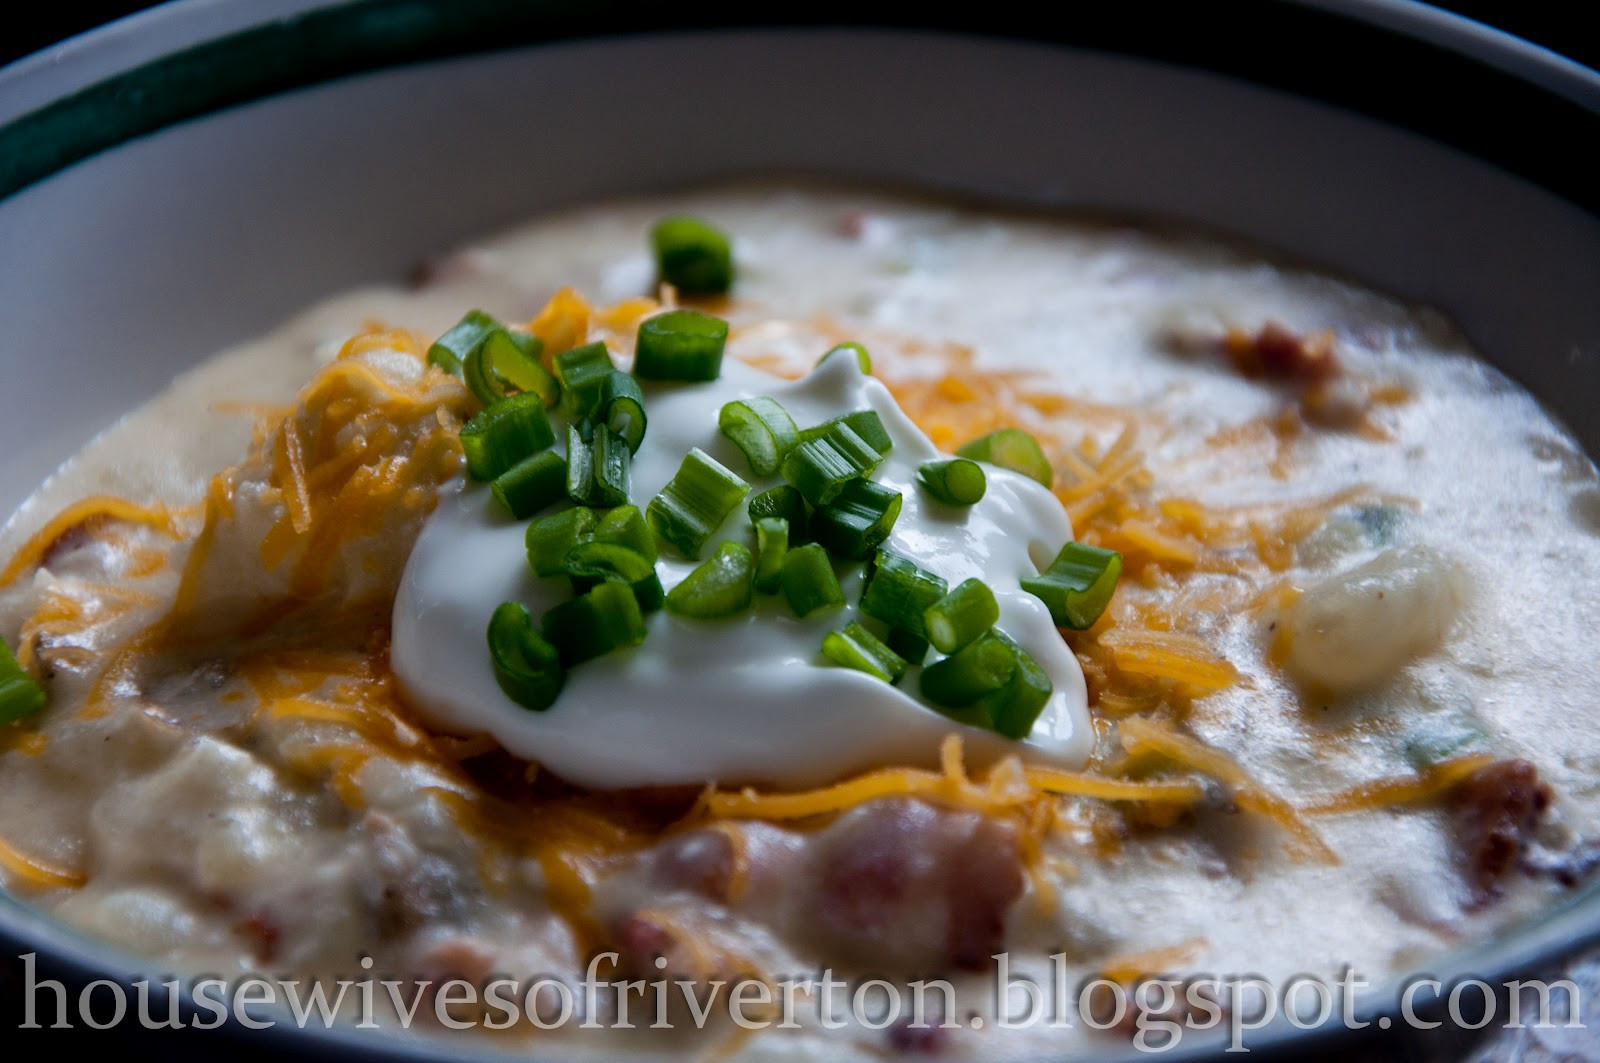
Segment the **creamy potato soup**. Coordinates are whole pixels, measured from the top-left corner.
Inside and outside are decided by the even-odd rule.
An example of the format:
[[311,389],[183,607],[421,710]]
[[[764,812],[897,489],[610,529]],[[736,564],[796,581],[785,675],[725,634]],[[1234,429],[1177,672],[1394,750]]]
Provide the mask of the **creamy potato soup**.
[[[1138,1016],[1221,1021],[1245,1005],[1211,992],[1135,1009],[1141,979],[1237,973],[1383,982],[1553,906],[1595,866],[1600,508],[1595,465],[1525,391],[1485,364],[1439,315],[1220,240],[1144,225],[1026,216],[848,190],[743,184],[544,217],[429,263],[413,286],[345,292],[188,372],[49,476],[0,533],[0,879],[27,903],[162,970],[392,981],[377,1022],[456,1046],[568,1055],[829,1060],[1115,1052],[1153,1043]],[[1031,986],[1064,1010],[1027,1023]]]

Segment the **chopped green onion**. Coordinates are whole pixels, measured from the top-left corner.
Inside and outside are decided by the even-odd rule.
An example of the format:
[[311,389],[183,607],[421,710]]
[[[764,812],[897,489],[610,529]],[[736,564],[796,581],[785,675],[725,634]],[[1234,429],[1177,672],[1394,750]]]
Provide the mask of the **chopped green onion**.
[[568,551],[564,559],[564,565],[576,591],[582,593],[601,582],[614,582],[627,585],[632,589],[642,611],[649,612],[660,608],[664,599],[664,591],[653,563],[643,555],[627,546],[612,542],[590,541],[577,544]]
[[542,712],[554,703],[562,687],[564,676],[558,652],[546,639],[533,630],[531,618],[526,608],[518,603],[509,601],[500,605],[491,616],[487,636],[493,668],[498,683],[507,696],[525,709]]
[[568,425],[566,493],[576,504],[598,508],[628,504],[631,485],[631,457],[625,441],[602,424],[592,427],[592,438],[585,440],[582,425]]
[[646,319],[640,326],[637,336],[634,375],[642,379],[701,382],[718,379],[728,330],[727,321],[690,310],[675,310]]
[[808,510],[802,495],[792,485],[784,484],[769,489],[751,497],[747,508],[752,524],[764,518],[784,519],[789,525],[789,543],[796,544],[804,541],[803,531],[808,521]]
[[920,684],[922,695],[935,705],[948,708],[964,708],[1007,686],[1018,667],[1017,653],[1001,639],[986,634],[956,653],[934,662],[923,669]]
[[0,726],[12,724],[42,710],[46,703],[46,696],[42,688],[32,680],[16,660],[4,640],[0,640]]
[[647,422],[642,392],[636,379],[629,374],[613,369],[601,383],[595,419],[625,440],[630,453],[637,453],[645,434]]
[[898,683],[908,669],[908,662],[854,620],[841,631],[830,632],[823,638],[822,649],[823,656],[835,664],[866,673],[891,684]]
[[1052,470],[1037,440],[1027,432],[1016,428],[1002,428],[972,441],[957,449],[958,456],[995,465],[1027,476],[1048,487],[1054,482]]
[[530,566],[536,574],[543,578],[565,574],[565,558],[568,552],[580,542],[588,541],[601,518],[593,509],[577,507],[546,516],[532,522],[525,533],[525,543]]
[[869,444],[847,424],[835,423],[830,426],[824,435],[801,443],[782,461],[781,470],[785,479],[799,490],[803,497],[814,506],[822,506],[832,502],[849,483],[872,472],[883,459],[883,455]]
[[1026,739],[1049,700],[1053,687],[1048,675],[1021,646],[997,629],[992,636],[1011,648],[1016,660],[1016,670],[1005,686],[980,698],[976,704],[989,719],[991,728],[1004,737],[1014,740]]
[[497,320],[483,311],[475,309],[464,315],[460,322],[442,335],[428,349],[426,359],[429,364],[457,376],[462,375],[464,363],[470,354],[479,347],[487,334],[493,329],[500,327]]
[[785,552],[780,575],[781,588],[787,601],[797,617],[803,618],[820,609],[840,607],[845,604],[845,598],[833,568],[832,560],[820,544],[814,543]]
[[864,346],[857,342],[850,341],[838,344],[824,353],[817,363],[819,367],[837,354],[849,353],[854,355],[860,371],[865,374],[870,374],[872,370],[872,364],[870,354]]
[[[887,624],[891,630],[891,646],[894,638],[893,630],[898,629],[920,639],[926,639],[925,610],[947,593],[947,582],[937,575],[922,569],[910,560],[886,550],[878,550],[874,568],[864,590],[860,604],[863,612]],[[920,655],[913,657],[897,647],[895,651],[913,660],[920,660]]]
[[888,537],[901,511],[904,497],[898,492],[870,480],[856,479],[847,483],[832,502],[813,511],[809,529],[813,540],[838,557],[859,561],[866,560]]
[[753,582],[755,589],[764,593],[774,593],[779,589],[784,560],[788,552],[789,522],[782,518],[765,517],[754,521],[757,546],[757,565]]
[[659,279],[671,284],[685,295],[724,295],[731,287],[733,276],[732,254],[727,236],[705,222],[691,216],[675,216],[662,219],[652,229],[651,240],[656,260]]
[[887,646],[910,664],[919,666],[924,663],[930,648],[930,644],[927,638],[901,628],[890,628],[886,636]]
[[574,422],[591,416],[600,402],[602,386],[615,367],[603,342],[594,342],[562,352],[554,357],[555,374],[561,385],[560,406],[561,412]]
[[463,364],[463,379],[474,396],[485,406],[492,405],[511,394],[509,383],[496,373],[486,357],[484,345],[480,345],[468,355]]
[[720,432],[734,443],[746,457],[755,475],[766,477],[776,473],[783,459],[799,442],[799,432],[794,421],[782,405],[770,397],[760,396],[745,400],[729,402],[721,408],[718,424]]
[[980,580],[970,577],[925,610],[924,619],[929,640],[941,653],[955,653],[994,627],[999,618],[998,604],[990,588]]
[[536,393],[547,407],[554,405],[559,398],[559,385],[555,378],[545,369],[540,360],[543,350],[542,341],[532,333],[497,327],[484,336],[481,347],[482,360],[491,371],[521,391]]
[[865,442],[880,454],[887,455],[893,448],[893,442],[876,411],[869,409],[856,411],[830,419],[822,424],[803,430],[800,434],[801,441],[806,442],[823,436],[840,424],[847,425]]
[[1099,617],[1109,602],[1119,579],[1123,561],[1119,553],[1083,543],[1068,542],[1048,568],[1038,576],[1021,579],[1022,588],[1045,602],[1057,626],[1080,630],[1090,627]]
[[619,649],[639,645],[647,634],[642,612],[633,589],[624,583],[601,582],[584,594],[554,607],[545,613],[541,625],[543,635],[557,650],[564,666],[569,667]]
[[737,542],[723,541],[709,559],[703,562],[667,594],[666,607],[671,612],[698,619],[715,619],[730,616],[748,607],[752,599],[752,581],[755,571],[755,560],[748,548]]
[[508,397],[485,408],[463,426],[459,436],[471,476],[478,480],[493,480],[520,462],[553,444],[554,434],[541,401],[536,394],[527,393]]
[[981,500],[986,492],[986,476],[981,465],[971,459],[959,458],[928,461],[919,466],[918,481],[927,493],[941,503],[956,506],[970,506]]
[[629,504],[610,509],[594,526],[590,537],[593,541],[613,543],[627,547],[643,557],[653,565],[659,557],[656,540],[637,506]]
[[749,484],[698,448],[694,448],[684,459],[674,477],[649,504],[646,510],[646,520],[656,535],[686,558],[697,559],[706,541],[714,534],[749,491]]
[[492,494],[518,520],[526,519],[557,501],[566,497],[567,463],[565,457],[548,448],[524,460],[492,480]]

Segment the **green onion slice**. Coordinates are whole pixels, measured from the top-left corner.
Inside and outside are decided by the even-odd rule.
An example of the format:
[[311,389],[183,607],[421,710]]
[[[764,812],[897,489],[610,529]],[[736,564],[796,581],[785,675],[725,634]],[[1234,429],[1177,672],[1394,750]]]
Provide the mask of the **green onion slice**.
[[631,588],[643,612],[650,612],[662,607],[664,591],[653,563],[643,555],[627,546],[617,543],[592,540],[576,544],[567,553],[563,562],[577,592],[583,593],[602,581],[625,584]]
[[860,371],[864,374],[870,374],[872,370],[872,362],[869,352],[861,343],[849,341],[837,345],[825,352],[816,364],[820,367],[833,356],[843,354],[853,354]]
[[564,666],[569,667],[620,649],[638,645],[644,640],[647,630],[638,600],[631,586],[616,582],[601,582],[582,595],[555,606],[545,613],[541,625],[544,638],[555,647]]
[[958,456],[995,465],[1027,476],[1047,487],[1052,485],[1053,473],[1040,445],[1032,435],[1018,428],[1002,428],[959,447],[956,452]]
[[469,473],[476,480],[493,480],[520,462],[554,444],[554,434],[541,400],[535,393],[524,393],[503,399],[487,407],[464,425],[459,438],[468,462]]
[[426,357],[427,363],[454,375],[461,376],[464,364],[469,355],[480,346],[485,336],[492,330],[500,327],[500,323],[490,315],[475,308],[464,315],[460,322],[442,335],[429,347]]
[[1086,629],[1096,621],[1109,603],[1120,576],[1122,559],[1119,553],[1080,542],[1068,542],[1048,568],[1038,576],[1021,579],[1022,588],[1043,601],[1057,626],[1078,630]]
[[949,459],[927,461],[918,467],[918,481],[925,491],[937,501],[951,506],[970,506],[981,500],[986,492],[986,476],[981,465],[971,459],[958,457]]
[[924,621],[929,640],[941,653],[950,654],[956,652],[993,628],[999,618],[998,604],[990,588],[980,580],[970,577],[925,610]]
[[1006,738],[1019,741],[1026,738],[1049,700],[1053,687],[1048,675],[1024,649],[997,629],[991,636],[1006,645],[1015,655],[1016,670],[1005,686],[980,698],[976,705],[989,719],[991,728]]
[[642,321],[637,335],[634,374],[641,379],[703,382],[719,378],[729,323],[721,319],[689,310],[675,310]]
[[566,497],[567,463],[565,458],[553,450],[547,449],[521,461],[493,480],[491,486],[493,495],[516,520],[525,519]]
[[630,453],[637,453],[645,434],[647,422],[642,392],[636,379],[629,374],[613,369],[601,383],[595,419],[625,440]]
[[658,537],[687,559],[697,559],[706,542],[720,527],[749,491],[749,484],[697,447],[684,458],[675,476],[649,504],[646,510],[647,522]]
[[890,628],[885,639],[887,646],[910,664],[920,665],[924,663],[930,648],[930,644],[927,638],[901,628]]
[[546,407],[555,404],[559,394],[559,384],[543,367],[539,360],[543,342],[531,334],[511,331],[496,325],[464,359],[462,373],[464,381],[479,400],[486,405],[496,402],[512,393],[514,388],[537,395]]
[[813,512],[809,528],[812,539],[837,557],[864,562],[888,538],[900,514],[904,497],[898,492],[869,480],[858,479],[847,482],[832,503],[820,507]]
[[908,662],[857,622],[851,620],[842,631],[829,632],[823,639],[822,652],[825,658],[834,664],[866,673],[891,684],[899,683],[908,668]]
[[602,386],[614,367],[604,343],[596,341],[556,354],[553,360],[556,376],[561,386],[560,411],[572,421],[592,417],[600,401]]
[[542,712],[554,703],[562,687],[564,676],[558,652],[546,639],[533,630],[531,618],[526,608],[517,602],[504,602],[493,612],[488,628],[487,637],[494,673],[501,688],[510,698],[525,709]]
[[541,578],[566,574],[565,559],[568,552],[579,543],[588,541],[602,518],[593,509],[577,507],[539,518],[530,524],[524,537],[530,566]]
[[781,472],[785,479],[800,491],[803,497],[814,506],[822,506],[832,502],[851,481],[871,474],[883,459],[883,454],[869,444],[846,423],[833,423],[822,436],[801,443],[782,461]]
[[593,527],[589,537],[594,541],[613,543],[627,547],[643,557],[653,565],[658,560],[658,550],[656,540],[637,506],[629,504],[616,507],[606,512]]
[[46,696],[42,688],[31,679],[15,658],[4,640],[0,640],[0,726],[12,724],[42,710],[46,703]]
[[652,228],[651,239],[656,261],[659,279],[671,284],[685,295],[721,295],[729,291],[733,278],[733,266],[730,245],[726,236],[703,220],[688,216],[673,216],[661,220]]
[[764,518],[784,519],[789,525],[789,542],[794,543],[805,541],[802,532],[808,521],[808,510],[802,495],[792,485],[785,484],[776,486],[751,497],[747,507],[752,524]]
[[[947,593],[947,582],[937,575],[922,569],[910,560],[886,550],[878,550],[873,570],[864,590],[860,604],[863,612],[887,624],[892,631],[898,629],[920,639],[926,639],[925,610]],[[907,659],[920,660],[920,655],[912,657],[897,649]]]
[[666,595],[666,608],[671,612],[698,619],[715,619],[727,617],[748,608],[752,599],[752,582],[755,571],[755,559],[748,548],[737,542],[723,541],[709,559],[703,562]]
[[893,442],[882,422],[880,415],[873,409],[855,411],[830,419],[822,424],[803,430],[800,434],[801,441],[805,442],[825,436],[838,425],[846,425],[866,443],[881,455],[887,455],[893,448]]
[[789,522],[782,518],[766,517],[754,521],[757,547],[757,562],[753,583],[755,589],[764,593],[774,593],[779,590],[781,574],[788,550]]
[[820,544],[812,543],[786,552],[781,566],[780,583],[785,598],[797,617],[803,618],[820,609],[836,608],[845,605],[845,598],[834,571],[832,560]]
[[791,416],[776,400],[764,395],[745,400],[729,402],[720,411],[718,424],[720,432],[734,443],[746,457],[755,475],[764,477],[776,474],[783,459],[799,442],[799,432]]
[[1019,666],[1017,652],[1004,641],[991,635],[984,635],[958,652],[926,666],[922,671],[920,685],[923,696],[934,705],[949,708],[964,708],[1006,687]]
[[626,442],[603,424],[591,427],[591,434],[587,440],[583,429],[585,425],[568,425],[566,493],[576,504],[598,508],[628,504],[631,488],[631,457]]

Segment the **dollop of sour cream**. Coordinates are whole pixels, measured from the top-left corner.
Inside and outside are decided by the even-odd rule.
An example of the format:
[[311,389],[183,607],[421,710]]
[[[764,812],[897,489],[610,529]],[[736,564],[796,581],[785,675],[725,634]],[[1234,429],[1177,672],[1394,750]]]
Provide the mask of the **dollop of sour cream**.
[[[443,496],[409,559],[394,610],[392,662],[407,696],[432,725],[456,734],[490,734],[507,750],[579,785],[606,789],[693,783],[762,784],[785,788],[821,785],[857,771],[888,765],[934,766],[944,735],[961,734],[970,763],[980,765],[1008,754],[1069,769],[1083,766],[1092,744],[1084,678],[1043,604],[1018,585],[1052,559],[1072,533],[1066,513],[1048,489],[1025,477],[989,466],[985,498],[967,509],[941,505],[917,488],[916,468],[941,454],[899,408],[886,388],[845,357],[835,357],[793,384],[728,359],[718,380],[702,384],[644,384],[649,428],[632,465],[632,498],[642,508],[669,481],[690,449],[698,446],[752,483],[753,493],[780,481],[752,478],[745,458],[717,429],[718,412],[726,401],[772,395],[802,428],[853,410],[876,409],[895,445],[874,479],[904,494],[903,508],[886,547],[955,584],[975,576],[992,588],[1000,608],[999,627],[1019,643],[1051,677],[1054,692],[1027,740],[1019,742],[955,722],[919,701],[916,668],[897,686],[828,662],[819,654],[823,635],[858,618],[863,565],[839,566],[848,605],[795,619],[782,596],[756,595],[752,608],[731,618],[706,622],[659,611],[647,616],[648,634],[643,644],[571,668],[556,704],[541,713],[520,707],[501,692],[485,644],[489,616],[502,601],[520,600],[535,618],[572,594],[566,579],[534,576],[525,558],[525,523],[509,520],[484,485],[462,485]],[[750,521],[741,505],[702,552],[706,557],[722,539],[750,540]],[[657,572],[669,592],[696,566],[664,551]]]

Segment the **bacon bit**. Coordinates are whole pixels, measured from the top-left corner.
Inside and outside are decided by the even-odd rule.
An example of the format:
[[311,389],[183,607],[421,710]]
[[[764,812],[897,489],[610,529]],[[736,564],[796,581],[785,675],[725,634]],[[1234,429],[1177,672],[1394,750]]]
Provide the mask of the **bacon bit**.
[[1516,868],[1529,839],[1551,799],[1551,789],[1540,779],[1537,768],[1527,760],[1507,759],[1489,762],[1461,780],[1448,795],[1464,873],[1472,891],[1474,907],[1483,907],[1502,896],[1504,879]]
[[892,1025],[886,1033],[889,1049],[896,1053],[910,1055],[939,1055],[948,1051],[952,1043],[952,1029],[942,1025],[942,1016],[924,1016],[924,1025],[913,1025],[914,1018],[907,1016]]
[[254,959],[261,964],[270,964],[276,962],[279,952],[282,928],[275,918],[265,911],[260,911],[234,924],[234,932],[244,938],[249,942]]
[[728,901],[735,868],[735,848],[732,840],[725,831],[718,829],[702,829],[671,836],[656,848],[651,876],[657,884],[669,889],[682,889],[719,903]]
[[1326,379],[1339,371],[1340,365],[1335,352],[1336,336],[1332,330],[1326,329],[1303,335],[1274,320],[1269,320],[1254,334],[1236,326],[1230,327],[1223,337],[1223,348],[1238,371],[1247,376],[1307,380]]

